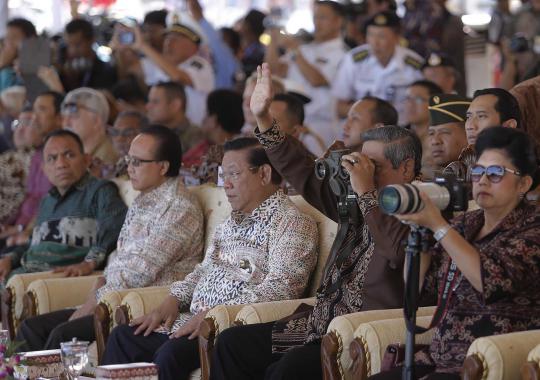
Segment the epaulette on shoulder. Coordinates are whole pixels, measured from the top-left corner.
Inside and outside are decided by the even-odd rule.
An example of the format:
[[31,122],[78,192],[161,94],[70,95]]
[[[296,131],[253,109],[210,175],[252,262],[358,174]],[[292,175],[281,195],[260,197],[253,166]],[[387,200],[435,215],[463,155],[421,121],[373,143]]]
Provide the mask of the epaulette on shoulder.
[[405,64],[406,64],[413,67],[418,70],[420,70],[423,64],[424,63],[420,60],[410,55],[406,55],[404,60]]
[[361,50],[353,54],[353,61],[356,62],[360,62],[368,58],[369,54],[369,50]]

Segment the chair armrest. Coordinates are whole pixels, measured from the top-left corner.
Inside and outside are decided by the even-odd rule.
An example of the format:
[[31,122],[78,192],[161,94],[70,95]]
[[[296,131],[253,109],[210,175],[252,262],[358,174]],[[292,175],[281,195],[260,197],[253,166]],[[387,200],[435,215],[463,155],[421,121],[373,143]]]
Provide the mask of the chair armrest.
[[527,361],[522,367],[521,372],[522,380],[540,380],[540,343],[536,346],[530,351],[527,357]]
[[170,294],[168,286],[151,287],[131,289],[122,300],[120,305],[117,310],[115,315],[115,319],[118,324],[123,324],[128,323],[133,319],[137,318],[146,314],[158,307],[169,294]]
[[54,273],[50,270],[45,272],[41,272],[18,274],[11,277],[7,283],[5,290],[2,294],[2,324],[4,329],[8,329],[10,331],[10,335],[13,337],[18,326],[25,317],[23,314],[23,299],[29,285],[31,283],[36,280],[54,278],[64,278],[63,273]]
[[462,374],[464,379],[483,379],[490,380],[515,379],[519,378],[521,367],[526,363],[528,354],[540,341],[540,330],[532,330],[484,337],[475,339],[468,350],[464,365]]
[[122,300],[132,289],[126,289],[122,290],[118,290],[109,292],[103,295],[98,303],[94,312],[94,326],[96,339],[97,357],[97,363],[100,364],[110,332],[116,324],[115,323],[115,312],[120,305]]
[[[380,320],[363,323],[354,331],[354,339],[351,343],[350,348],[350,354],[352,361],[352,373],[355,379],[365,379],[369,376],[379,373],[381,366],[384,353],[388,345],[399,342],[405,342],[406,338],[406,331],[405,322],[403,318]],[[430,344],[433,336],[433,329],[425,333],[416,335],[416,344]],[[431,320],[431,316],[417,317],[417,325],[422,326],[428,326]]]
[[34,281],[28,286],[24,301],[25,305],[26,317],[30,317],[81,305],[87,300],[89,294],[100,275],[95,274],[81,277],[59,278],[39,279]]
[[[322,342],[321,350],[323,370],[329,379],[338,377],[350,379],[351,377],[352,362],[349,353],[350,344],[354,338],[354,331],[363,323],[379,320],[394,319],[403,317],[403,308],[398,309],[373,310],[348,314],[337,317],[331,321],[327,330],[327,334],[323,337]],[[425,307],[417,309],[417,317],[429,316],[433,315],[435,307]]]
[[292,314],[302,302],[311,305],[315,305],[315,298],[304,298],[306,299],[301,299],[277,301],[268,302],[246,305],[237,313],[235,322],[239,324],[247,324],[264,323],[278,320]]

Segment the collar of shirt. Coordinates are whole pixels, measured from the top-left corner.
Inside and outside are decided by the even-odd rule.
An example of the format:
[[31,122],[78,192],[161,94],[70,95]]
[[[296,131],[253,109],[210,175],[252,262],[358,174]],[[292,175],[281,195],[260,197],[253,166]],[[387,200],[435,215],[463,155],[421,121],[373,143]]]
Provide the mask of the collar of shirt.
[[83,190],[89,181],[91,177],[89,173],[87,171],[83,176],[66,191],[64,195],[61,195],[56,187],[57,186],[54,186],[50,189],[49,194],[53,197],[57,199],[65,198],[65,197],[73,191],[77,190],[79,191]]
[[[488,234],[479,240],[490,239],[495,235],[505,231],[516,229],[520,229],[523,225],[530,222],[529,217],[536,212],[536,207],[525,201],[523,201],[513,210]],[[473,241],[484,224],[484,211],[480,209],[465,214],[464,231],[466,240]],[[460,225],[460,221],[463,216],[458,216],[454,221],[458,228]]]
[[140,193],[134,201],[137,205],[142,206],[150,206],[152,207],[170,198],[172,194],[176,194],[176,186],[178,183],[178,177],[173,177],[168,179],[163,183],[159,186],[152,190],[147,193]]
[[237,224],[255,223],[259,220],[263,220],[266,215],[274,212],[276,208],[284,202],[287,198],[287,197],[280,188],[273,194],[265,200],[256,208],[248,215],[239,211],[231,211],[231,217],[232,221]]
[[371,51],[371,48],[369,48],[370,54],[368,59],[369,65],[375,65],[382,71],[392,71],[399,68],[403,66],[403,59],[404,51],[402,47],[397,44],[394,53],[387,65],[384,67]]

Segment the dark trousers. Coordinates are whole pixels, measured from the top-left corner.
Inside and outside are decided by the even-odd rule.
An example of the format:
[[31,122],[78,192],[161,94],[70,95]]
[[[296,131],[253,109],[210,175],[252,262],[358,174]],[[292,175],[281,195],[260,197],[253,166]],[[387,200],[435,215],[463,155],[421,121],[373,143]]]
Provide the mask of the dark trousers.
[[188,379],[191,372],[200,367],[200,363],[197,339],[189,340],[186,336],[179,338],[169,339],[168,335],[157,333],[153,333],[147,336],[139,335],[134,335],[135,328],[127,325],[120,325],[113,329],[109,337],[103,359],[103,365],[114,364],[120,364],[136,362],[153,362],[159,366],[159,380],[181,380]]
[[214,350],[211,367],[210,380],[217,380],[263,379],[279,380],[307,379],[311,380],[322,379],[320,344],[310,344],[295,348],[282,355],[271,354],[272,341],[271,337],[273,322],[268,323],[231,327],[218,335],[217,344]]
[[87,316],[70,321],[69,320],[75,309],[65,309],[25,319],[18,330],[15,341],[24,341],[25,345],[20,349],[30,351],[49,349],[56,349],[60,348],[60,343],[71,340],[75,337],[81,340],[90,342],[95,340],[95,332],[93,322],[93,315]]
[[[425,380],[459,380],[460,376],[456,374],[440,373],[435,373],[435,366],[423,365],[415,365],[415,374],[417,379],[422,378]],[[370,375],[369,380],[401,380],[402,376],[402,367],[397,367],[397,368],[371,376]]]

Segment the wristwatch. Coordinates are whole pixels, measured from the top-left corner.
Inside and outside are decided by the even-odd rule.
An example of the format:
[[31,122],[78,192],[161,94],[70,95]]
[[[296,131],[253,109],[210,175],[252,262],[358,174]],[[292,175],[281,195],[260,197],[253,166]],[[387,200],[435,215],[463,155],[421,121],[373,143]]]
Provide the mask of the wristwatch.
[[434,238],[437,242],[444,238],[452,227],[448,224],[434,231],[433,236]]

